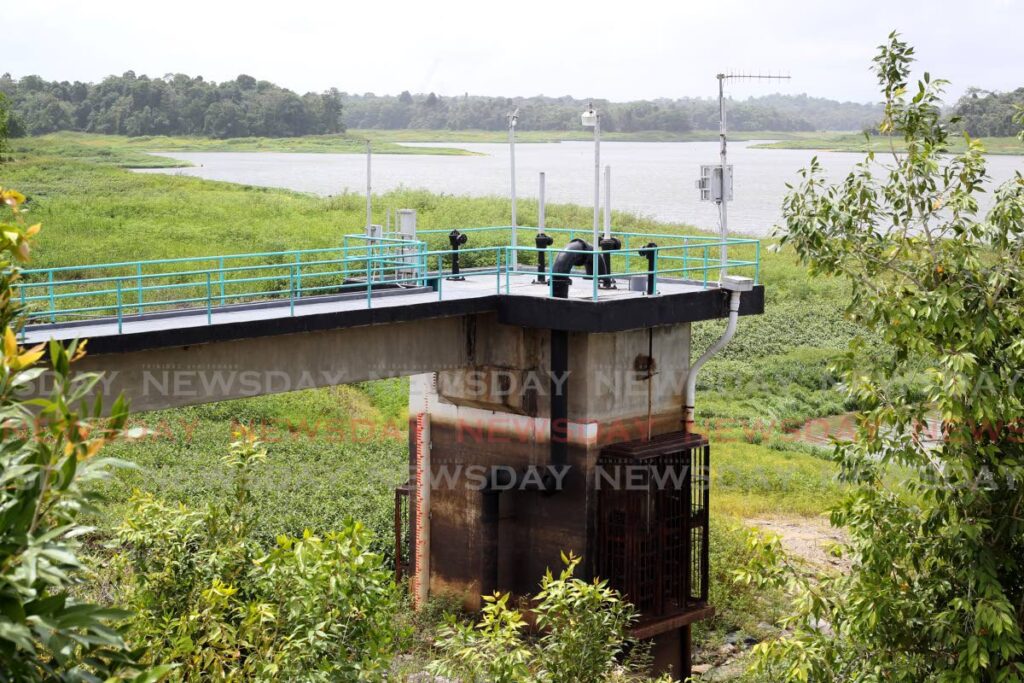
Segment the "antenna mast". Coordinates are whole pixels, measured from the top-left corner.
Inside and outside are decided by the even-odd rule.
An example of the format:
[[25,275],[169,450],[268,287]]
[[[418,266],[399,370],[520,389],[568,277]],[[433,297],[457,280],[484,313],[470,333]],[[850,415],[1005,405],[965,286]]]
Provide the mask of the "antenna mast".
[[720,123],[720,174],[721,188],[716,202],[719,206],[721,247],[720,257],[721,261],[720,274],[720,281],[726,274],[727,252],[726,242],[728,230],[727,201],[731,200],[731,174],[728,170],[727,157],[727,124],[724,95],[724,81],[729,80],[787,80],[792,78],[788,75],[757,74],[738,72],[724,72],[717,74]]

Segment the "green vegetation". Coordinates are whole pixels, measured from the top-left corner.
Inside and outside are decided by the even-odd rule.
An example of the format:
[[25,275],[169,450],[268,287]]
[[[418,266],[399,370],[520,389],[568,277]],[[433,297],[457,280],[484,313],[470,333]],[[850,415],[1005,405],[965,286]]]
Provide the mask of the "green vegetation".
[[[231,81],[217,83],[179,73],[155,79],[129,71],[94,84],[48,81],[31,74],[16,80],[6,73],[0,79],[0,92],[12,100],[12,136],[44,134],[64,130],[133,136],[176,135],[230,138],[254,136],[289,137],[343,133],[346,127],[389,130],[424,129],[439,131],[464,130],[504,130],[509,111],[521,109],[520,128],[528,131],[577,131],[580,113],[590,102],[569,97],[439,97],[433,93],[418,95],[404,92],[397,96],[359,95],[330,90],[302,95],[244,74]],[[857,130],[872,125],[879,115],[879,106],[808,97],[776,94],[729,103],[731,128],[740,131],[776,130],[780,131]],[[715,131],[718,126],[718,106],[714,99],[686,98],[616,103],[597,99],[593,102],[602,112],[602,128],[610,133]]]
[[[113,165],[126,168],[168,168],[190,166],[188,162],[153,155],[149,152],[254,152],[365,153],[365,138],[345,135],[310,136],[294,138],[263,138],[253,137],[220,140],[196,137],[132,137],[65,132],[26,138],[19,138],[9,141],[10,155],[15,158],[28,157],[37,160],[42,157],[53,157],[60,160],[77,160],[104,165]],[[442,147],[420,148],[379,140],[373,142],[373,153],[383,154],[473,155],[464,149]]]
[[[794,137],[776,142],[754,144],[752,148],[767,149],[804,149],[843,152],[854,152],[861,153],[868,152],[887,153],[894,149],[899,152],[906,152],[906,143],[902,140],[874,134],[852,133],[828,133]],[[1004,137],[985,137],[977,140],[988,154],[997,154],[1020,155],[1024,154],[1024,142],[1013,136]],[[950,138],[948,149],[952,153],[964,152],[968,146],[963,138]]]
[[128,407],[120,400],[110,407],[110,417],[102,418],[102,405],[87,407],[85,399],[100,377],[72,372],[71,364],[81,356],[76,342],[67,348],[52,342],[48,348],[54,388],[31,407],[18,395],[43,373],[44,345],[24,350],[15,339],[25,320],[11,293],[20,266],[28,261],[31,238],[39,231],[39,224],[28,226],[21,212],[24,196],[0,185],[0,364],[0,415],[4,424],[0,452],[0,681],[34,682],[39,681],[133,680],[139,683],[155,682],[167,671],[165,666],[142,672],[137,653],[127,644],[120,626],[128,613],[74,598],[73,591],[89,579],[90,571],[83,560],[82,537],[90,532],[81,517],[98,503],[94,483],[110,475],[111,461],[98,456],[106,444],[124,432]]
[[[578,130],[580,113],[592,102],[568,97],[498,97],[415,95],[405,92],[396,97],[389,96],[342,94],[346,123],[350,128],[455,130],[472,129],[498,131],[506,128],[506,115],[517,107],[520,111],[519,128],[530,131]],[[729,102],[730,128],[739,131],[777,130],[781,131],[856,130],[872,125],[881,112],[877,105],[835,101],[803,95],[782,95],[777,94]],[[694,131],[717,131],[719,114],[717,99],[689,97],[618,103],[593,99],[593,104],[602,114],[602,131],[619,132],[665,131],[675,133]]]
[[480,622],[474,624],[460,623],[454,619],[438,633],[439,658],[430,666],[431,672],[457,680],[502,683],[602,683],[613,681],[648,680],[646,673],[631,670],[645,661],[634,661],[620,667],[618,660],[630,643],[627,630],[637,617],[632,607],[602,581],[585,582],[573,576],[581,558],[562,555],[565,566],[557,577],[549,571],[541,580],[540,589],[530,610],[535,615],[537,628],[544,634],[532,640],[526,632],[528,624],[522,613],[509,605],[509,594],[485,596]]
[[308,93],[300,97],[290,90],[244,75],[219,84],[182,74],[152,79],[127,71],[121,76],[110,76],[95,84],[48,81],[32,74],[15,81],[8,73],[0,77],[0,91],[10,97],[16,130],[11,135],[36,135],[66,130],[122,135],[184,135],[223,138],[249,136],[287,137],[314,134],[336,134],[344,131],[340,93],[333,89],[320,94]]
[[252,432],[242,429],[224,461],[232,473],[233,486],[224,503],[210,501],[195,510],[161,501],[148,492],[134,495],[130,513],[117,530],[121,551],[115,562],[123,577],[117,584],[118,602],[133,611],[128,631],[133,642],[143,647],[148,661],[174,665],[173,680],[384,680],[405,635],[396,618],[401,598],[384,558],[368,551],[369,536],[358,522],[346,521],[337,531],[318,536],[307,530],[298,537],[281,534],[272,545],[263,543],[250,532],[258,516],[250,480],[267,456]]
[[[787,589],[797,597],[784,623],[791,632],[759,648],[760,675],[775,681],[1024,681],[1024,495],[1020,421],[1024,391],[1019,380],[1024,358],[1024,176],[1019,172],[995,191],[995,203],[984,217],[978,213],[977,195],[987,169],[979,142],[952,156],[939,98],[946,82],[925,76],[914,88],[908,83],[913,50],[893,32],[873,62],[887,107],[879,130],[902,141],[907,154],[887,161],[883,174],[870,153],[840,185],[830,185],[814,162],[784,200],[785,238],[812,272],[840,278],[852,288],[848,312],[881,337],[894,354],[882,358],[856,342],[837,364],[848,395],[863,408],[854,442],[836,447],[834,457],[849,488],[830,518],[850,536],[841,549],[850,559],[850,572],[813,581],[779,561],[777,542],[757,543],[758,556],[740,576],[753,585]],[[920,427],[933,409],[942,417],[943,436],[932,444],[922,442]],[[914,371],[916,386],[893,390],[892,376]]]
[[970,88],[954,107],[953,114],[959,118],[958,126],[973,136],[997,136],[1001,137],[1016,136],[1021,128],[1014,118],[1024,105],[1024,86],[1011,92],[1003,93],[984,91],[977,88]]

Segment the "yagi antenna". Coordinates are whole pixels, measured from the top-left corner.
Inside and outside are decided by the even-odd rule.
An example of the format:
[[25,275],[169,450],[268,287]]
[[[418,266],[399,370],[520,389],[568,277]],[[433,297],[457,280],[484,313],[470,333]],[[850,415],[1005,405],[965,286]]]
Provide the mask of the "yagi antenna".
[[712,189],[710,195],[719,205],[721,246],[720,259],[720,279],[724,279],[726,274],[727,254],[726,242],[728,235],[727,202],[732,199],[732,174],[727,163],[727,132],[724,90],[724,81],[729,80],[788,80],[792,77],[788,74],[757,73],[737,71],[728,71],[717,74],[719,90],[718,95],[720,122],[720,167],[718,179],[713,178],[707,179],[711,188],[718,184],[717,189]]

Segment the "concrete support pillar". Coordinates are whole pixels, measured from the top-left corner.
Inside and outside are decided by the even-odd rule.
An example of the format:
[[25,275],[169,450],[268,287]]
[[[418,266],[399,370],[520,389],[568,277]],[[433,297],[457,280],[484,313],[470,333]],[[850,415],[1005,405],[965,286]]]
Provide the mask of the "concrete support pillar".
[[[689,324],[615,333],[568,333],[569,380],[550,377],[550,331],[502,326],[491,316],[478,316],[467,343],[471,354],[466,368],[436,373],[436,384],[413,378],[409,426],[413,427],[413,405],[424,405],[430,424],[429,470],[433,488],[427,493],[430,509],[428,537],[420,536],[424,558],[419,564],[428,574],[429,592],[458,594],[467,609],[479,609],[481,592],[494,590],[533,594],[546,568],[559,569],[561,551],[583,555],[586,574],[591,572],[595,526],[594,468],[603,445],[676,431],[680,428],[682,391],[689,362]],[[551,395],[563,383],[567,386],[566,471],[553,471],[551,464],[550,423]],[[554,483],[556,491],[540,490]],[[421,457],[413,465],[424,467]]]

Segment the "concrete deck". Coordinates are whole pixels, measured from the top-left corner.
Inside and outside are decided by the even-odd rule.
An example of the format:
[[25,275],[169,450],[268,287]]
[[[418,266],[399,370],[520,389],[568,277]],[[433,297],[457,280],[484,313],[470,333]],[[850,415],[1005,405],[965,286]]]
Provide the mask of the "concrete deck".
[[[551,299],[548,284],[533,283],[533,275],[513,275],[507,285],[503,275],[499,291],[497,276],[466,273],[466,280],[442,280],[439,292],[429,287],[375,291],[369,306],[365,292],[297,299],[293,307],[289,300],[266,301],[245,305],[195,309],[187,309],[123,317],[120,326],[115,318],[68,323],[30,325],[25,329],[24,344],[34,344],[51,340],[90,339],[90,353],[105,353],[260,336],[454,316],[498,310],[499,317],[510,324],[578,330],[605,331],[720,317],[722,306],[692,306],[702,300],[724,302],[724,293],[715,286],[661,278],[657,296],[628,290],[628,281],[619,278],[616,289],[598,289],[598,300],[594,302],[592,281],[574,276],[568,299]],[[743,313],[760,313],[763,309],[763,289],[746,296],[752,307]],[[652,319],[636,318],[644,310],[664,309],[667,305],[674,310],[662,311]],[[693,309],[689,315],[682,314],[683,307]],[[690,306],[680,307],[685,299]]]

